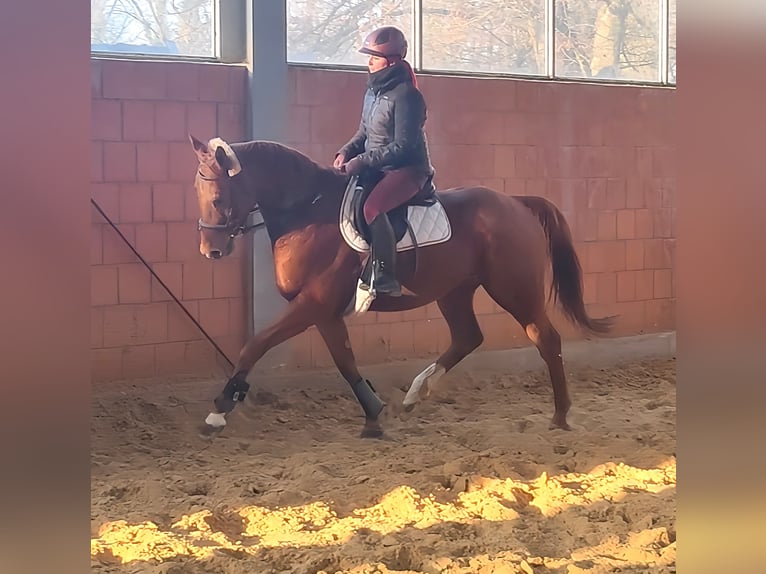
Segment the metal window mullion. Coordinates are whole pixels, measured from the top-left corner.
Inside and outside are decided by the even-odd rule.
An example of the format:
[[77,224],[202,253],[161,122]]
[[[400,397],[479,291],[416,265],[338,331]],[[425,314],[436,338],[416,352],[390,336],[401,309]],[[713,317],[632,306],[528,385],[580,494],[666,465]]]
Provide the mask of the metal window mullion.
[[659,65],[659,81],[663,84],[667,85],[669,81],[669,12],[670,0],[659,0],[659,8],[660,12],[659,25],[660,28],[658,53]]
[[215,24],[217,60],[226,63],[240,63],[247,60],[247,23],[248,0],[215,0]]
[[544,18],[545,34],[545,73],[548,78],[555,78],[555,0],[545,0],[545,14]]
[[422,55],[423,57],[423,21],[422,0],[413,0],[412,7],[412,33],[413,45],[412,64],[415,70],[419,71],[422,70],[423,64]]

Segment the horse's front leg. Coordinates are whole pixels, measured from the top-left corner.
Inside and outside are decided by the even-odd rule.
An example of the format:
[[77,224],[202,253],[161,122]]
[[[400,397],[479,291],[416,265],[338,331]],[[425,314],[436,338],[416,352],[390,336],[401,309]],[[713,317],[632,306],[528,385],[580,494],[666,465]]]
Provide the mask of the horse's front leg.
[[379,438],[383,436],[383,431],[378,418],[386,405],[376,393],[370,382],[362,377],[358,370],[348,334],[347,326],[341,317],[337,317],[317,323],[317,328],[325,343],[339,371],[343,377],[350,385],[365,414],[365,424],[361,434],[361,438]]
[[226,425],[225,415],[232,412],[237,403],[244,400],[250,386],[246,381],[246,377],[257,361],[271,349],[276,346],[299,334],[315,323],[322,310],[315,302],[307,300],[299,296],[292,301],[279,319],[253,336],[242,349],[232,377],[228,381],[221,393],[214,400],[215,410],[209,414],[205,421],[208,426],[206,432],[213,430],[219,430]]

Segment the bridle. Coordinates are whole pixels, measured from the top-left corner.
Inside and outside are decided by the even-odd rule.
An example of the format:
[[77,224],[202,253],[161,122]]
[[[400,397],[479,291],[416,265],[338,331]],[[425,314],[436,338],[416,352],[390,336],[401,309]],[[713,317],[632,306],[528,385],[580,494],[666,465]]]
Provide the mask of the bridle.
[[[245,216],[243,221],[238,224],[231,221],[232,208],[227,211],[225,224],[211,224],[204,222],[201,217],[198,220],[198,230],[207,229],[217,231],[227,232],[232,239],[244,234],[252,229],[256,229],[265,225],[264,221],[249,225],[245,224],[250,214],[260,212],[259,208],[256,204]],[[201,180],[214,182],[218,181],[218,177],[211,178],[205,176],[199,169],[197,173]]]

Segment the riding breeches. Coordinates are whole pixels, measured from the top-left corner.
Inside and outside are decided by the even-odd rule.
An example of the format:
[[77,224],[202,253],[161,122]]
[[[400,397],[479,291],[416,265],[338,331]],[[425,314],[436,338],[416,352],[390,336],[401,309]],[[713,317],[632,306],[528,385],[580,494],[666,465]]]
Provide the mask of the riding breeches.
[[415,196],[423,187],[427,180],[427,176],[417,168],[407,167],[385,172],[383,177],[375,186],[368,197],[363,208],[365,220],[368,225],[379,215],[387,212],[401,205]]

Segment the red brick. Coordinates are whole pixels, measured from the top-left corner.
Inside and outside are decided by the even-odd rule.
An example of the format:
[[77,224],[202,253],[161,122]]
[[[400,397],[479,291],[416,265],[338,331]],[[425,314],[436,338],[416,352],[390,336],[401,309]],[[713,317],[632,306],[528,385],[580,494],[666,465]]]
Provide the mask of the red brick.
[[230,323],[229,303],[229,299],[212,299],[208,300],[199,300],[199,320],[201,324],[211,337],[223,336],[229,334],[231,322]]
[[91,101],[91,139],[98,141],[122,141],[122,115],[121,102],[116,100],[109,100],[97,99]]
[[664,269],[662,270],[656,270],[653,272],[654,298],[661,299],[666,298],[670,298],[673,296],[672,289],[672,270],[668,269]]
[[91,60],[91,96],[92,100],[99,99],[102,95],[102,79],[101,66],[100,62]]
[[594,210],[584,210],[576,213],[575,220],[574,231],[575,239],[581,241],[595,241],[598,237],[598,211]]
[[636,231],[635,210],[623,209],[617,211],[617,239],[634,239],[636,236]]
[[545,197],[547,194],[547,187],[545,179],[527,179],[525,185],[525,195],[528,196]]
[[672,258],[672,240],[654,239],[645,241],[645,269],[664,269],[671,268]]
[[125,379],[136,379],[154,376],[156,372],[155,367],[155,345],[143,345],[127,347],[122,350],[122,374]]
[[171,301],[172,299],[160,282],[160,280],[167,286],[176,297],[180,300],[182,295],[182,264],[177,262],[160,262],[152,265],[152,267],[159,280],[153,276],[151,279],[151,293],[152,301]]
[[168,261],[186,261],[198,259],[202,257],[199,250],[200,240],[200,236],[196,227],[187,223],[167,223],[167,257]]
[[149,223],[137,224],[135,228],[135,246],[137,250],[146,261],[152,263],[159,262],[163,262],[167,260],[167,234],[165,224]]
[[494,146],[494,173],[495,177],[506,178],[511,178],[516,175],[515,162],[515,146]]
[[586,304],[597,303],[597,292],[598,274],[594,273],[584,273],[583,278],[583,293],[584,301]]
[[640,209],[635,210],[636,226],[636,238],[644,239],[652,238],[654,235],[654,219],[651,210],[647,209]]
[[243,296],[244,287],[243,270],[242,263],[233,259],[226,261],[216,261],[212,268],[213,276],[213,296],[217,298],[228,297],[239,297]]
[[673,236],[675,212],[675,208],[659,208],[654,211],[654,237],[661,238],[669,238]]
[[660,179],[660,206],[666,208],[675,207],[676,182],[675,179],[670,178]]
[[644,180],[632,178],[627,180],[626,189],[626,207],[630,209],[639,209],[645,207],[644,194]]
[[91,375],[92,381],[101,382],[116,380],[122,378],[122,366],[121,361],[122,357],[122,353],[121,349],[93,349],[91,352]]
[[192,186],[194,181],[198,161],[192,148],[189,142],[184,143],[169,143],[169,181],[177,182]]
[[676,328],[675,315],[675,300],[671,299],[655,299],[646,302],[646,323],[650,329],[657,331],[671,330]]
[[200,257],[198,261],[190,262],[185,262],[183,266],[183,296],[184,300],[202,299],[208,299],[213,297],[213,263]]
[[624,241],[602,241],[588,244],[587,259],[587,271],[592,272],[604,272],[625,270],[626,262],[626,247]]
[[587,180],[587,188],[588,198],[587,207],[590,209],[596,209],[601,210],[607,208],[607,180],[604,178],[591,178]]
[[504,180],[503,188],[506,195],[513,196],[521,196],[525,195],[526,182],[523,179],[509,178]]
[[588,210],[588,196],[587,181],[583,179],[549,179],[548,183],[551,195],[556,194],[561,198],[560,209],[567,212],[579,212]]
[[653,271],[649,270],[640,270],[636,272],[636,299],[641,300],[648,300],[654,298],[653,279]]
[[128,223],[148,223],[152,221],[152,205],[151,186],[143,184],[126,184],[120,186],[119,192],[120,208],[120,221]]
[[[132,263],[137,260],[135,255],[115,229],[108,225],[103,225],[102,230],[103,258],[104,264]],[[131,245],[135,245],[135,226],[127,224],[119,224],[118,229]]]
[[[187,104],[187,129],[189,133],[194,135],[200,140],[205,141],[217,136],[218,131],[217,122],[217,107],[215,103],[209,102],[196,102]],[[189,153],[194,153],[189,145]]]
[[[288,117],[287,136],[287,143],[292,144],[309,143],[311,140],[311,108],[307,106],[292,106],[289,111]],[[318,108],[316,113],[322,113]]]
[[230,102],[229,67],[221,64],[203,64],[199,66],[199,99],[203,101],[222,102]]
[[636,271],[624,271],[617,273],[617,301],[621,302],[626,301],[632,301],[636,299]]
[[153,205],[153,221],[170,221],[181,222],[185,220],[185,213],[184,198],[186,185],[172,183],[174,184],[155,184],[152,191]]
[[112,305],[118,303],[118,274],[116,266],[92,266],[90,270],[91,274],[91,305]]
[[626,208],[627,196],[627,187],[626,180],[621,178],[609,178],[607,181],[607,197],[606,206],[608,209],[619,210]]
[[128,101],[123,102],[123,139],[126,141],[132,141],[137,142],[150,141],[154,139],[155,109],[153,102],[139,101]]
[[[183,341],[196,340],[203,337],[202,333],[189,316],[174,302],[168,304],[167,318],[168,324],[167,341]],[[182,301],[183,307],[199,322],[199,301]]]
[[615,334],[625,336],[641,334],[645,326],[645,302],[641,301],[618,302],[612,312],[619,314],[619,317],[617,321]]
[[616,212],[612,211],[600,211],[598,214],[598,240],[613,240],[617,238],[617,223]]
[[91,182],[102,182],[104,178],[104,158],[103,143],[91,141]]
[[183,342],[172,342],[155,345],[155,361],[156,375],[161,376],[187,374],[188,370],[185,364],[185,354],[186,344]]
[[217,105],[217,126],[218,124],[217,134],[225,140],[232,142],[244,140],[245,128],[245,120],[243,107],[238,104],[222,103]]
[[532,136],[528,119],[528,114],[510,112],[502,115],[503,135],[503,143],[514,145],[522,145],[532,143]]
[[103,308],[99,307],[91,307],[90,311],[91,313],[90,342],[91,348],[99,348],[103,346]]
[[644,252],[645,252],[643,240],[632,240],[630,241],[626,241],[626,269],[631,270],[637,270],[644,269]]
[[676,173],[675,166],[676,166],[675,155],[675,149],[668,147],[655,147],[653,150],[653,156],[652,175],[658,177],[674,177]]
[[138,62],[121,60],[103,61],[102,76],[102,89],[104,98],[123,99],[138,99],[161,100],[167,97],[168,74],[166,62],[148,62],[142,61]]
[[91,265],[101,264],[103,261],[102,226],[101,224],[91,224],[91,254],[90,259]]
[[451,115],[449,122],[432,122],[429,126],[429,135],[441,143],[476,144],[486,145],[501,144],[505,143],[504,133],[503,114],[496,112],[462,108]]
[[400,322],[398,323],[392,323],[390,329],[390,336],[389,349],[392,354],[402,354],[407,355],[414,352],[414,330],[411,322]]
[[597,299],[599,303],[614,303],[617,299],[617,274],[612,272],[611,272],[597,274]]
[[235,335],[243,339],[246,335],[248,331],[248,326],[250,323],[246,309],[244,297],[228,298],[229,303],[230,329],[230,334]]
[[296,98],[294,103],[301,105],[325,106],[336,103],[340,95],[348,93],[349,97],[353,96],[357,101],[358,110],[348,110],[352,115],[361,111],[361,101],[364,91],[365,75],[361,73],[337,72],[333,71],[301,69],[296,75]]
[[191,63],[165,63],[168,84],[167,87],[167,100],[191,101],[195,101],[199,99],[199,65]]
[[515,164],[516,171],[515,174],[519,176],[528,178],[542,175],[542,167],[538,155],[538,149],[531,146],[514,146]]
[[[555,117],[548,112],[537,114],[528,114],[527,120],[528,122],[527,131],[529,139],[529,143],[539,146],[549,145],[553,141],[557,141],[557,125],[555,122],[560,121],[560,118]],[[496,122],[499,126],[502,122],[497,118]]]
[[109,347],[160,343],[167,340],[167,305],[163,303],[153,303],[142,305],[123,305],[104,308],[104,346]]
[[[119,223],[119,189],[118,185],[114,184],[93,183],[91,186],[91,196],[96,203],[106,215],[110,219],[115,223]],[[106,223],[105,219],[93,205],[92,208],[92,223]]]
[[136,145],[132,143],[116,142],[104,142],[104,180],[108,182],[132,182],[136,181],[137,170],[136,169]]
[[248,97],[248,87],[249,73],[246,67],[242,66],[233,66],[229,68],[229,91],[230,101],[237,103],[244,103]]
[[169,153],[168,144],[163,142],[149,142],[138,144],[137,153],[138,179],[143,182],[158,182],[167,181],[169,177]]
[[151,301],[150,280],[150,273],[142,263],[121,264],[118,269],[119,281],[119,304],[147,303]]
[[216,351],[207,340],[201,340],[199,341],[191,341],[185,344],[185,358],[186,364],[190,371],[201,376],[206,375],[211,375],[220,370],[216,358]]
[[186,118],[186,105],[179,102],[156,102],[154,133],[157,140],[162,141],[177,141],[175,142],[187,141]]

